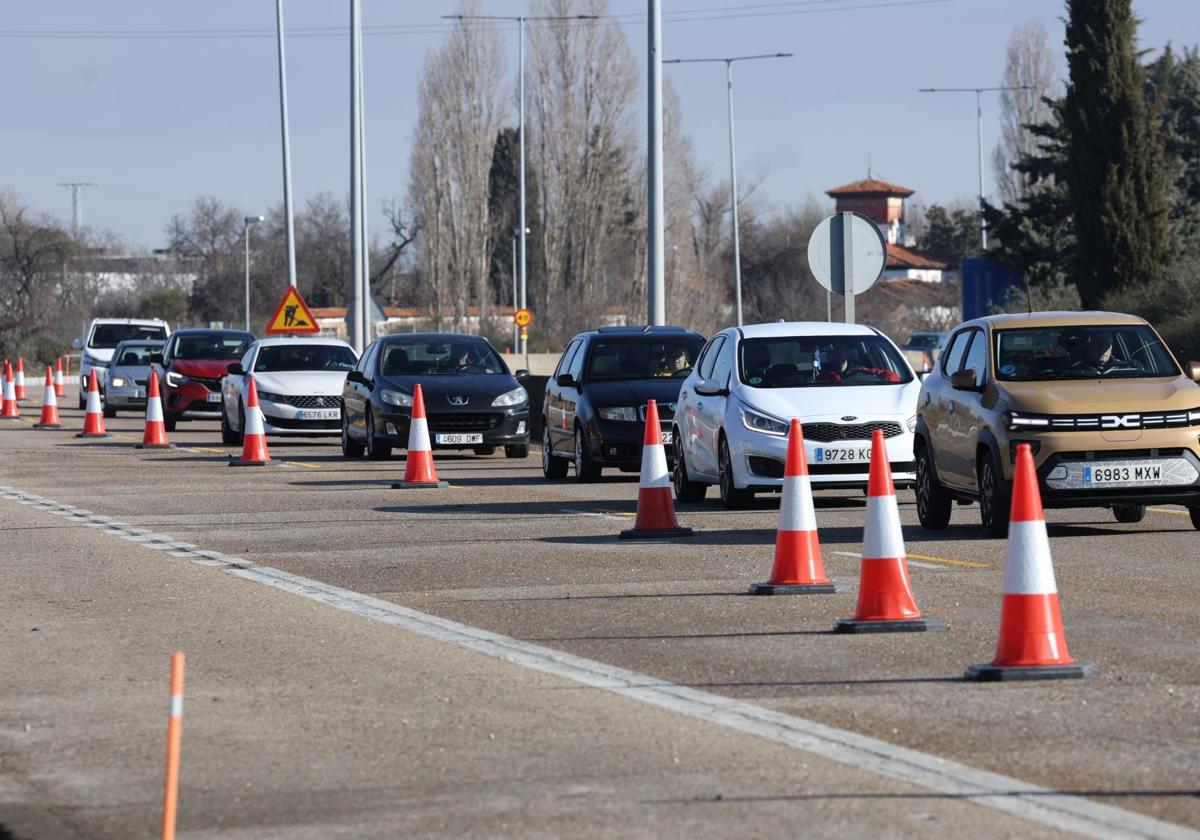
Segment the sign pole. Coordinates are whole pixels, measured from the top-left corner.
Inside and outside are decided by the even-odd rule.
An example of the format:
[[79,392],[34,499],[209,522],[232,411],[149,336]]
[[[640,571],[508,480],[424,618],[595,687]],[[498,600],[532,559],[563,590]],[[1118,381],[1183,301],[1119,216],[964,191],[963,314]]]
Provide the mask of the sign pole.
[[853,286],[854,278],[853,223],[849,213],[842,213],[842,238],[844,275],[846,288],[844,294],[845,306],[845,324],[855,324],[855,309],[854,298],[857,291]]

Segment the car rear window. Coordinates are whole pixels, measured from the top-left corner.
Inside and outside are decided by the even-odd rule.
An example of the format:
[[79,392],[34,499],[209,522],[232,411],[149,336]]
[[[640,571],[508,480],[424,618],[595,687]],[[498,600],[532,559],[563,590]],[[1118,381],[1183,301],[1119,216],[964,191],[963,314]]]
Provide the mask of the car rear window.
[[114,364],[118,366],[149,366],[151,354],[161,351],[161,344],[123,344],[114,355]]
[[899,384],[912,381],[912,372],[888,340],[876,335],[853,335],[849,336],[792,336],[744,339],[739,345],[739,375],[742,382],[754,388],[775,388],[877,385]]
[[1106,378],[1135,378],[1177,376],[1180,372],[1168,350],[1147,325],[1101,325],[1057,326],[1003,330],[997,331],[997,379],[1009,381],[1033,381]]
[[86,346],[96,349],[113,349],[122,341],[134,339],[153,340],[162,340],[167,337],[166,328],[160,325],[116,324],[95,324]]
[[642,336],[615,338],[597,338],[591,342],[584,381],[609,381],[666,378],[684,379],[689,375],[703,344],[702,338],[684,335],[667,339],[657,336]]
[[180,334],[173,335],[169,354],[172,358],[192,360],[231,360],[240,359],[254,340],[252,335],[245,333],[225,333]]
[[290,343],[286,345],[260,347],[254,366],[254,372],[313,371],[349,371],[355,368],[357,360],[351,348],[335,345]]

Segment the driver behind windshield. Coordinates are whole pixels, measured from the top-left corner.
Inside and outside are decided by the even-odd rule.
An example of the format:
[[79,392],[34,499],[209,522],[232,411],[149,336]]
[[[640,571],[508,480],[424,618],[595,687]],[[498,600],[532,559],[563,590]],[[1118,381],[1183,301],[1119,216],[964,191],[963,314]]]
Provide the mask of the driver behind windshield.
[[681,347],[676,345],[667,347],[656,362],[651,376],[655,378],[662,378],[673,377],[684,371],[690,369],[690,363],[686,351]]
[[1068,370],[1075,371],[1103,373],[1119,368],[1130,368],[1130,362],[1115,358],[1113,354],[1114,334],[1112,330],[1089,330],[1085,335],[1075,336],[1076,340],[1067,344],[1068,361]]
[[897,383],[902,380],[894,370],[866,367],[859,362],[856,355],[850,354],[844,344],[832,344],[825,353],[821,354],[821,372],[817,378],[818,382],[836,384],[856,375],[863,377],[871,377],[877,381],[892,383]]

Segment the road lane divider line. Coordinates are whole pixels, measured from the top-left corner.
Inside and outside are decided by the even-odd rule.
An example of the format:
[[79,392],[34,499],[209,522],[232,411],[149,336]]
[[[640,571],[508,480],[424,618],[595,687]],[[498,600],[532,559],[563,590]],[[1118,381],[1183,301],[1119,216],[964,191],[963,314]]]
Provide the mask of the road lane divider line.
[[597,512],[572,509],[561,509],[557,512],[571,515],[587,517],[599,518],[616,521],[625,521],[623,517],[603,512]]
[[[216,551],[197,549],[188,552],[194,563],[223,567],[229,574],[317,602],[348,613],[571,681],[704,721],[755,735],[864,771],[936,792],[940,795],[961,798],[1040,824],[1095,838],[1157,838],[1198,840],[1200,832],[1076,795],[1061,792],[864,735],[773,710],[485,630]],[[0,498],[31,503],[23,492],[0,485]],[[109,525],[132,526],[92,513]]]
[[[911,555],[909,555],[908,565],[923,568],[939,570],[943,567],[934,564],[917,561],[911,559]],[[831,554],[835,555],[848,557],[856,559],[861,559],[861,554],[857,552],[836,551],[832,551]]]
[[908,559],[916,558],[930,563],[972,569],[986,569],[990,568],[990,564],[971,561],[967,561],[937,556],[931,556],[922,554],[908,553]]

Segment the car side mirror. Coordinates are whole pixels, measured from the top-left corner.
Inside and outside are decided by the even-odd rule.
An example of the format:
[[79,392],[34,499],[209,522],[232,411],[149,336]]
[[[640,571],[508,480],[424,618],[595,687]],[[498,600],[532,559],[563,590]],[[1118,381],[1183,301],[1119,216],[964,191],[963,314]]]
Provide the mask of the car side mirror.
[[163,365],[163,355],[160,353],[151,353],[149,357],[150,363],[152,364]]
[[237,362],[227,365],[227,372],[232,375],[243,375],[245,371],[241,364]]
[[362,372],[355,370],[347,372],[346,381],[366,386],[370,386]]
[[560,387],[573,387],[577,384],[573,376],[567,372],[559,375],[556,379],[556,384]]
[[976,371],[972,368],[967,368],[951,374],[950,381],[951,387],[956,390],[971,391],[983,390],[976,386]]
[[1200,362],[1191,361],[1187,363],[1187,376],[1194,381],[1200,381]]
[[527,379],[532,375],[528,369],[517,369],[514,374],[514,378],[520,380]]
[[81,350],[83,347],[83,343],[82,339],[77,338],[72,341],[72,348],[76,350]]
[[704,396],[723,396],[729,393],[728,389],[716,384],[711,381],[698,382],[694,387],[694,391],[698,394]]

